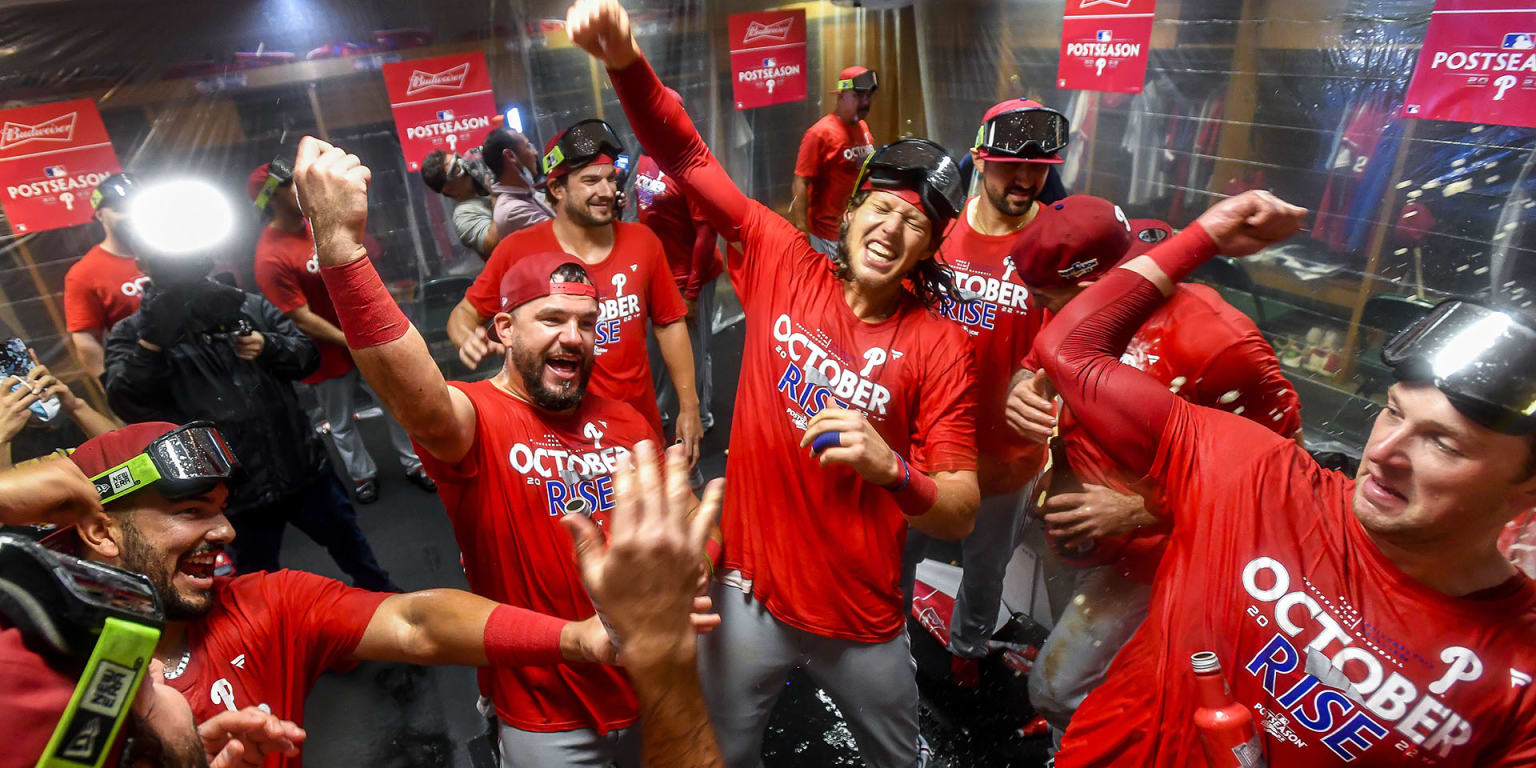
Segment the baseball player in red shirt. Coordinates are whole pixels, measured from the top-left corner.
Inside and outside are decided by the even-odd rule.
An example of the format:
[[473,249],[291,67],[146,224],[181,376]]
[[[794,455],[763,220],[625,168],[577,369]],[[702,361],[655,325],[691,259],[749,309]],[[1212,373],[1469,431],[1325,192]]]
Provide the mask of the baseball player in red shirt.
[[692,461],[696,461],[703,430],[694,382],[694,364],[685,318],[687,309],[671,275],[661,241],[644,225],[617,220],[615,159],[624,150],[606,121],[585,119],[561,132],[546,145],[543,161],[547,191],[556,211],[556,217],[505,236],[448,320],[448,332],[464,364],[473,370],[486,355],[503,355],[504,345],[486,332],[486,322],[504,309],[500,287],[509,267],[526,256],[549,252],[570,254],[582,264],[598,291],[601,313],[596,331],[597,350],[591,384],[594,393],[629,404],[660,434],[661,421],[650,370],[645,335],[648,320],[679,398],[676,438],[684,444]]
[[[504,271],[495,321],[497,335],[508,344],[503,370],[491,380],[446,384],[426,345],[385,291],[362,246],[368,171],[353,157],[309,137],[301,144],[295,176],[301,202],[314,227],[322,271],[358,366],[416,442],[427,468],[437,482],[460,547],[471,588],[480,595],[569,620],[591,619],[595,612],[573,562],[571,544],[556,521],[581,508],[602,520],[615,505],[613,472],[623,458],[658,434],[629,404],[585,392],[593,368],[600,310],[596,287],[579,259],[560,251],[524,255]],[[648,705],[643,691],[621,671],[606,666],[501,667],[483,681],[500,721],[503,766],[638,764],[641,739],[660,738],[648,724],[641,734],[632,727]],[[645,647],[633,649],[649,664],[652,651],[665,650],[664,664],[693,663],[693,649]],[[693,680],[693,670],[670,669]],[[721,494],[718,482],[705,495]]]
[[[688,309],[686,318],[691,338],[701,424],[704,430],[713,429],[714,421],[711,410],[713,321],[715,302],[715,281],[724,269],[717,246],[718,235],[703,213],[656,164],[649,155],[641,155],[635,165],[635,191],[638,221],[649,228],[661,241],[676,284]],[[653,371],[659,409],[665,421],[677,406],[677,395],[669,379]],[[659,350],[654,350],[651,359],[653,369],[658,367]]]
[[[298,207],[290,169],[280,166],[274,173],[270,162],[257,167],[247,179],[247,191],[259,211],[269,218],[255,247],[254,274],[262,293],[307,336],[314,340],[320,354],[320,367],[303,382],[312,386],[329,422],[329,433],[359,502],[371,503],[377,499],[377,466],[368,451],[355,422],[358,387],[368,388],[366,382],[360,381],[345,342],[334,307],[319,276],[313,237]],[[387,412],[383,415],[395,453],[409,480],[426,490],[435,492],[435,485],[425,472],[404,429]]]
[[[688,693],[693,671],[679,678],[657,656],[678,652],[691,659],[694,641],[689,609],[704,602],[694,597],[708,524],[718,507],[719,489],[709,494],[692,522],[682,456],[669,459],[664,504],[652,444],[641,449],[638,478],[626,467],[609,492],[612,517],[606,552],[600,533],[586,520],[566,524],[578,543],[585,587],[608,609],[607,617],[628,644],[618,656],[599,617],[575,622],[496,602],[459,590],[437,589],[405,594],[369,593],[317,575],[294,571],[262,572],[230,578],[213,576],[214,557],[235,535],[222,510],[228,478],[238,463],[211,424],[141,423],[89,440],[70,456],[83,480],[91,477],[103,503],[48,539],[49,545],[147,576],[160,594],[167,620],[154,653],[164,663],[164,680],[186,697],[199,723],[222,713],[256,706],[283,720],[302,722],[304,702],[321,672],[352,667],[360,660],[487,666],[524,671],[575,662],[623,662],[633,670],[639,686],[656,685],[651,700]],[[702,702],[694,686],[691,709],[642,708],[662,731],[708,734]],[[684,751],[651,754],[649,765],[706,765],[707,741]],[[503,741],[505,765],[559,765],[548,754]],[[300,766],[297,749],[267,756],[267,768]]]
[[1382,358],[1398,377],[1373,427],[1355,478],[1321,468],[1292,440],[1243,417],[1188,403],[1155,379],[1118,360],[1119,353],[1182,279],[1215,253],[1246,256],[1297,232],[1305,212],[1257,190],[1224,200],[1168,242],[1110,272],[1066,306],[1035,343],[1046,372],[1089,436],[1130,476],[1146,476],[1158,513],[1173,526],[1168,548],[1157,573],[1149,618],[1112,663],[1106,680],[1075,713],[1055,762],[1059,766],[1187,766],[1203,760],[1192,717],[1198,702],[1189,660],[1194,652],[1215,652],[1234,700],[1251,713],[1269,766],[1526,766],[1536,760],[1536,701],[1529,688],[1536,662],[1536,586],[1497,551],[1496,542],[1504,523],[1536,504],[1536,391],[1528,372],[1536,366],[1536,320],[1461,300],[1448,302],[1386,344]]
[[723,625],[701,643],[701,670],[726,766],[756,766],[768,715],[791,669],[799,665],[836,700],[869,766],[911,766],[918,760],[917,692],[899,585],[901,556],[908,524],[952,540],[969,533],[979,497],[975,477],[973,360],[960,328],[929,311],[948,286],[948,273],[933,259],[940,235],[964,202],[957,166],[940,146],[924,140],[901,141],[874,153],[861,187],[842,216],[843,238],[832,261],[816,251],[789,222],[739,192],[707,149],[678,101],[669,95],[634,43],[626,12],[616,2],[581,2],[567,14],[571,40],[602,60],[636,135],[663,171],[699,204],[730,246],[727,267],[746,313],[747,330],[727,467],[724,558],[713,592]]
[[[1062,409],[1057,430],[1060,446],[1051,469],[1051,488],[1060,491],[1046,498],[1040,511],[1053,547],[1078,567],[1078,591],[1055,624],[1029,679],[1031,705],[1061,731],[1085,696],[1102,681],[1105,668],[1147,615],[1151,578],[1167,545],[1168,526],[1147,509],[1148,488],[1117,470],[1114,460],[1077,425],[1071,409]],[[1301,430],[1300,399],[1285,378],[1273,350],[1253,322],[1204,285],[1181,284],[1133,336],[1121,360],[1149,375],[1187,402],[1240,415],[1283,436],[1299,440]],[[1076,195],[1049,206],[1011,254],[1019,276],[1045,307],[1054,313],[1113,268],[1172,236],[1167,224],[1153,220],[1127,220],[1118,207],[1100,198]],[[1054,413],[1035,407],[1053,397],[1046,376],[1033,376],[1009,398],[1008,417],[1025,439],[1043,446]],[[1024,362],[1026,369],[1038,370],[1032,356]]]
[[839,241],[839,229],[846,203],[853,193],[863,162],[875,149],[872,135],[865,121],[871,107],[873,95],[878,88],[878,74],[873,70],[857,65],[843,69],[832,93],[836,94],[835,109],[817,121],[804,133],[797,155],[789,218],[796,228],[808,234],[813,248],[829,256],[834,253]]
[[127,204],[139,184],[134,174],[120,173],[106,177],[91,195],[92,207],[105,232],[102,242],[93,247],[66,271],[64,287],[66,327],[82,367],[94,377],[100,378],[104,370],[104,337],[116,323],[138,310],[144,287],[148,280],[137,263],[128,227]]
[[[1065,116],[1027,99],[1008,99],[986,110],[972,155],[982,180],[982,192],[968,200],[962,214],[948,233],[938,253],[955,274],[956,295],[941,302],[940,312],[965,330],[976,361],[985,361],[976,372],[979,415],[977,427],[978,481],[982,496],[974,530],[962,543],[964,567],[950,626],[951,678],[959,686],[973,688],[979,685],[979,660],[987,656],[1001,597],[1003,576],[1018,539],[1030,486],[1043,464],[1044,448],[1019,439],[1001,419],[1014,366],[1007,363],[1023,359],[1044,321],[1045,313],[1017,280],[1008,254],[1023,232],[1030,229],[1043,205],[1038,201],[1050,167],[1059,164],[1071,130]],[[916,529],[909,534],[903,572],[903,594],[911,595],[916,566],[925,554],[930,539]]]

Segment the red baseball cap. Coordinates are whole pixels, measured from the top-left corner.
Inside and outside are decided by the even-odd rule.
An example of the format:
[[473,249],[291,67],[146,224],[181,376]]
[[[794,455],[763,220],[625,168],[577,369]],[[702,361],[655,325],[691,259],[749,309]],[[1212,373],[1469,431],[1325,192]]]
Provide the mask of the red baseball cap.
[[[1014,98],[999,103],[986,110],[980,125],[985,127],[991,120],[1000,115],[1022,110],[1037,109],[1049,109],[1038,102],[1025,98]],[[978,144],[975,148],[979,159],[995,162],[1029,162],[1047,164],[1060,164],[1064,162],[1057,152],[1038,158],[1023,158],[1007,155],[994,155],[988,152],[986,148],[978,145],[980,137],[978,134]]]
[[1107,200],[1085,195],[1073,195],[1041,209],[1035,220],[1021,230],[1010,254],[1020,281],[1034,288],[1053,288],[1069,286],[1082,281],[1096,279],[1120,262],[1132,244],[1131,228],[1118,207]]
[[[836,93],[846,90],[862,90],[851,83],[852,79],[873,71],[865,67],[857,65],[853,65],[845,68],[839,73],[838,80],[831,92]],[[844,82],[850,83],[847,87],[841,87]],[[878,82],[875,87],[878,88]]]
[[[178,428],[178,425],[168,422],[142,422],[128,425],[87,440],[72,452],[69,457],[87,478],[92,478],[126,462],[145,451],[154,440]],[[72,533],[74,525],[65,525],[42,538],[41,543],[56,551],[75,552],[77,540]]]
[[[523,304],[536,299],[556,294],[597,297],[597,291],[584,266],[579,260],[567,253],[550,251],[523,257],[514,262],[504,275],[500,284],[500,293],[502,297],[501,311],[508,312]],[[557,280],[554,274],[557,270],[567,265],[575,266],[588,281],[584,282]]]
[[1117,264],[1122,264],[1136,257],[1149,251],[1164,241],[1173,236],[1173,228],[1166,222],[1155,219],[1133,219],[1129,221],[1132,238],[1129,249],[1123,257]]
[[249,176],[247,181],[246,190],[249,198],[254,202],[266,183],[269,175],[270,163],[263,163],[254,169]]

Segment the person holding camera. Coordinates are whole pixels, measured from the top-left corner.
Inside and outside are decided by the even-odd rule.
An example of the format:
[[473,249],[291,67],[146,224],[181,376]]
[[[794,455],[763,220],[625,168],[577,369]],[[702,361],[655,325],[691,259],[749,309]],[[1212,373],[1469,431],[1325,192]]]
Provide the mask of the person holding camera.
[[115,412],[129,421],[212,421],[225,433],[245,466],[244,478],[231,486],[227,513],[240,535],[229,551],[240,572],[278,570],[283,527],[290,522],[326,549],[359,588],[398,592],[357,525],[355,512],[343,486],[330,470],[326,453],[297,402],[292,383],[314,374],[321,360],[317,345],[266,299],[207,278],[213,257],[203,254],[140,253],[152,283],[139,310],[115,326],[106,343],[106,380],[109,403]]
[[[312,386],[329,425],[329,434],[359,503],[368,504],[377,500],[377,467],[355,422],[359,387],[369,390],[356,371],[332,303],[319,276],[314,241],[300,211],[292,182],[291,171],[282,162],[261,164],[247,179],[247,191],[258,210],[269,219],[255,247],[254,274],[262,294],[306,335],[314,341],[321,361],[317,370],[302,381]],[[386,411],[382,415],[389,432],[392,448],[408,479],[427,492],[435,492],[436,485],[426,474],[406,432]]]

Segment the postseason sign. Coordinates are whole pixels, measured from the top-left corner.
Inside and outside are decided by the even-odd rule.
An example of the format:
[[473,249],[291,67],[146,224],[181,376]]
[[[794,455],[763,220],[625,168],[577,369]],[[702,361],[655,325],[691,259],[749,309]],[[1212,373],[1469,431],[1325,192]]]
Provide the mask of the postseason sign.
[[1154,12],[1155,0],[1066,0],[1057,86],[1061,89],[1138,93],[1142,90],[1146,72]]
[[1405,117],[1529,127],[1536,127],[1536,0],[1437,0],[1402,111]]
[[806,18],[804,9],[732,14],[728,20],[731,48],[733,95],[736,111],[782,103],[805,100],[807,93],[806,58]]
[[425,156],[435,149],[457,152],[480,145],[492,126],[492,118],[498,114],[484,55],[478,52],[384,64],[382,70],[408,171],[418,171]]
[[94,101],[82,99],[0,111],[0,201],[13,232],[21,234],[79,225],[92,220],[91,193],[107,176],[122,170]]

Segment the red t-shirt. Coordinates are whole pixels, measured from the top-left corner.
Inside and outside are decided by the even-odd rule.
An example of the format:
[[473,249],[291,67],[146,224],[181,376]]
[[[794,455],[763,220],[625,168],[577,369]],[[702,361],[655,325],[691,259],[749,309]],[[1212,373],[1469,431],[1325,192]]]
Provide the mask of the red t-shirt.
[[[340,328],[338,316],[320,274],[313,240],[307,225],[301,232],[292,233],[273,226],[264,227],[255,248],[254,273],[260,290],[277,309],[285,314],[307,305],[312,312]],[[315,340],[322,361],[315,372],[303,381],[309,385],[346,375],[354,366],[349,350],[344,347],[327,341]]]
[[727,264],[746,316],[746,337],[731,434],[723,523],[726,567],[740,570],[770,614],[789,625],[820,635],[864,642],[886,642],[904,629],[899,578],[907,525],[889,491],[870,484],[845,465],[822,466],[799,445],[809,420],[824,407],[840,404],[864,412],[891,449],[908,458],[915,472],[971,470],[976,467],[974,361],[961,328],[930,312],[908,293],[897,312],[881,323],[863,323],[845,303],[842,283],[830,272],[827,261],[790,223],[758,203],[750,203]]
[[873,137],[863,119],[852,125],[846,123],[830,112],[812,125],[803,136],[796,160],[795,175],[809,180],[808,223],[810,233],[827,240],[837,240],[842,215],[847,207],[864,160],[874,151]]
[[[722,270],[722,264],[715,246],[716,234],[702,213],[683,193],[675,181],[662,172],[649,155],[642,155],[636,164],[635,194],[638,220],[655,234],[661,242],[675,283],[685,298],[697,298],[699,287],[716,279]],[[707,240],[707,253],[703,252],[699,239],[701,232]]]
[[[943,300],[941,314],[960,325],[969,337],[975,360],[981,363],[976,371],[978,408],[977,438],[979,483],[982,495],[1009,493],[1020,489],[1040,471],[1046,455],[1045,446],[1020,438],[1006,423],[1004,414],[1014,363],[1024,358],[1043,324],[1047,311],[1030,303],[1028,288],[1019,281],[1008,256],[1019,232],[998,236],[981,234],[969,226],[969,205],[952,227],[940,248],[940,257],[953,269],[962,302]],[[970,206],[983,204],[973,197]]]
[[113,254],[98,244],[85,253],[66,273],[64,287],[66,326],[69,332],[93,331],[100,328],[104,334],[123,319],[137,312],[148,279],[139,269],[134,259]]
[[[643,439],[659,440],[659,433],[628,405],[589,393],[574,414],[558,415],[542,411],[497,388],[491,379],[471,383],[449,382],[470,398],[476,410],[475,440],[468,454],[455,465],[448,466],[417,446],[428,474],[436,481],[462,553],[470,590],[493,600],[569,620],[585,619],[595,614],[576,570],[571,540],[558,521],[572,490],[560,476],[561,467],[594,476],[578,483],[576,490],[603,519],[613,503],[610,474],[618,459]],[[627,678],[619,668],[596,664],[494,668],[489,674],[496,711],[503,721],[519,729],[538,732],[591,729],[603,733],[632,725],[638,717],[637,702]]]
[[[655,325],[666,325],[686,317],[687,309],[668,268],[660,241],[643,225],[626,222],[614,222],[614,247],[602,263],[584,265],[599,293],[601,314],[598,325],[595,366],[589,384],[589,392],[630,404],[648,420],[656,433],[661,434],[661,421],[650,371],[646,338],[646,319]],[[554,234],[552,219],[526,228],[504,237],[465,296],[481,317],[490,317],[501,311],[500,281],[513,260],[523,255],[564,250]]]
[[[189,649],[187,667],[178,674],[176,659],[166,663],[166,681],[185,696],[198,723],[224,711],[259,706],[280,718],[303,724],[304,704],[319,675],[328,670],[346,671],[356,663],[352,656],[376,610],[389,595],[351,588],[335,580],[304,572],[287,570],[216,579],[213,606],[207,617],[188,624],[186,640]],[[301,760],[274,755],[267,760],[264,768],[299,768]]]
[[[1536,764],[1536,693],[1528,682],[1536,671],[1536,586],[1523,574],[1470,598],[1452,598],[1408,577],[1380,553],[1352,512],[1353,479],[1320,467],[1298,445],[1249,420],[1176,400],[1149,475],[1160,491],[1160,509],[1174,524],[1171,542],[1156,579],[1149,617],[1113,662],[1105,681],[1074,715],[1056,759],[1057,766],[1189,766],[1206,764],[1191,719],[1197,703],[1189,657],[1197,651],[1215,651],[1237,702],[1251,710],[1271,766],[1528,766]],[[1313,677],[1331,664],[1351,682],[1353,696]]]
[[[1147,373],[1185,401],[1241,415],[1283,437],[1292,438],[1302,427],[1299,396],[1285,377],[1272,348],[1250,319],[1222,299],[1218,293],[1205,285],[1181,284],[1133,336],[1120,360]],[[1070,409],[1062,409],[1061,434],[1073,472],[1079,479],[1150,497],[1149,489],[1121,477],[1115,462],[1083,429],[1078,429]],[[1098,563],[1119,559],[1127,575],[1149,582],[1167,544],[1167,528],[1153,527],[1130,536],[1099,540],[1089,558]]]

